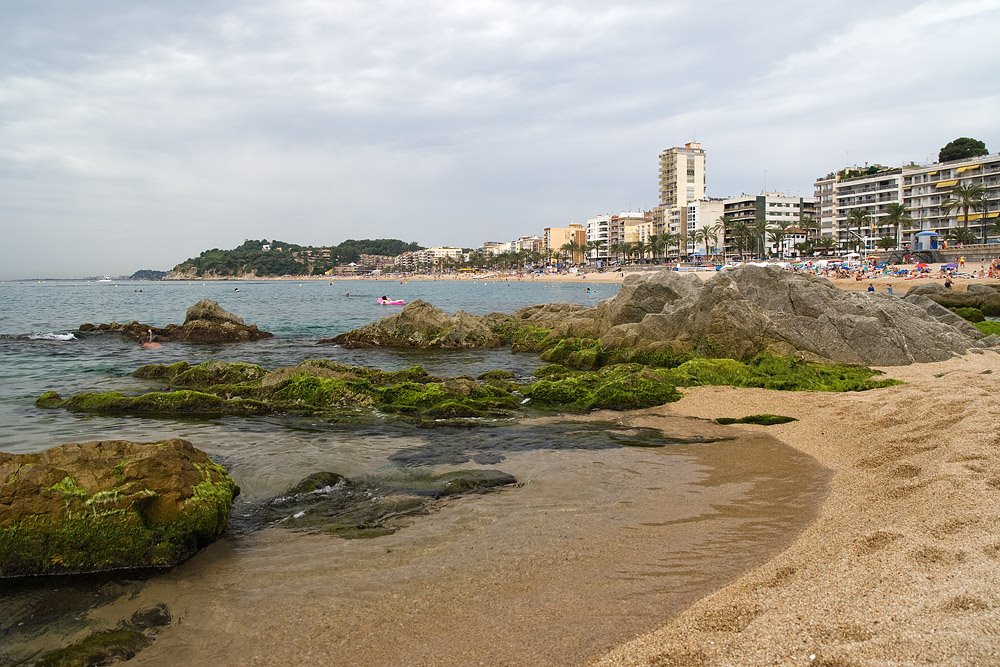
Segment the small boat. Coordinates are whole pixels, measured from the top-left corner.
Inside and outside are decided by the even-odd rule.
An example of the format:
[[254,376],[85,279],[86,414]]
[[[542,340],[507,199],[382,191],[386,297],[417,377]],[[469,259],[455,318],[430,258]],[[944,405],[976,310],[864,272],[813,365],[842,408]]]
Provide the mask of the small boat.
[[105,275],[105,276],[97,280],[97,282],[102,283],[109,283],[114,281],[111,277],[112,276]]
[[405,300],[399,299],[391,299],[380,297],[377,299],[377,303],[381,305],[405,305]]

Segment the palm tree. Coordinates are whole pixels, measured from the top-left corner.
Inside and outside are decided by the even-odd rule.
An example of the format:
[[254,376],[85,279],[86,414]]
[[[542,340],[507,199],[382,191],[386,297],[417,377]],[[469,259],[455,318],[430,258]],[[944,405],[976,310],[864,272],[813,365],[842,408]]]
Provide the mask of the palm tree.
[[730,227],[731,238],[734,249],[738,251],[741,257],[749,250],[751,246],[752,232],[749,225],[743,221],[736,221]]
[[726,257],[727,231],[729,220],[724,214],[718,217],[715,222],[715,226],[721,240],[723,259],[724,264]]
[[634,243],[633,249],[637,259],[637,263],[644,263],[646,254],[649,249],[647,243],[641,240],[639,240]]
[[965,185],[959,185],[953,188],[951,195],[952,199],[946,201],[942,203],[942,209],[947,216],[953,210],[957,208],[961,209],[963,213],[963,228],[968,230],[969,215],[970,211],[981,210],[983,206],[984,196],[984,189],[982,185],[972,183]]
[[750,229],[752,236],[759,244],[760,256],[759,254],[760,259],[765,259],[765,240],[768,232],[769,224],[766,219],[761,213],[755,219]]
[[837,241],[831,237],[822,237],[815,242],[815,247],[821,249],[826,253],[828,253],[832,250],[838,246]]
[[672,247],[677,248],[677,257],[679,261],[681,237],[679,233],[664,232],[661,236],[663,240],[664,256],[666,257],[668,249]]
[[600,252],[603,241],[597,240],[591,240],[586,242],[586,251],[588,259],[600,259]]
[[894,201],[886,206],[886,215],[884,222],[893,226],[894,230],[894,237],[896,240],[896,248],[900,247],[900,228],[903,223],[912,223],[912,219],[904,205]]
[[768,237],[772,244],[777,247],[779,259],[784,257],[784,241],[787,234],[787,230],[790,225],[788,222],[781,221],[772,224],[768,229]]
[[863,229],[870,224],[871,218],[868,210],[864,208],[855,208],[850,211],[847,216],[848,248],[850,248],[852,244],[851,230],[852,226],[856,225],[858,229],[857,237],[853,237],[854,245],[860,250]]
[[621,252],[625,259],[625,261],[627,264],[629,259],[634,252],[635,246],[632,242],[623,242],[619,244]]
[[946,237],[947,239],[956,243],[967,244],[973,244],[977,242],[977,238],[976,235],[966,228],[956,228],[958,227],[948,230]]
[[817,235],[812,233],[819,231],[821,227],[820,223],[811,217],[809,216],[803,216],[799,221],[798,225],[802,230],[806,232],[806,241],[815,240]]
[[708,257],[710,252],[710,244],[714,247],[718,242],[718,236],[717,227],[709,225],[705,225],[700,229],[696,230],[694,234],[694,240],[695,244],[699,243],[703,243],[705,248],[705,256]]

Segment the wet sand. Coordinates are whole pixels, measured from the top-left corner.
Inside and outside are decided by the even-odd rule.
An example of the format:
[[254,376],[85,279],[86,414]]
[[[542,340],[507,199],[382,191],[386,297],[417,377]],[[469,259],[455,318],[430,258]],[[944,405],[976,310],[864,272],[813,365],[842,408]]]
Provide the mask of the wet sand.
[[[882,369],[908,384],[860,393],[822,394],[707,387],[687,390],[682,401],[658,409],[664,414],[710,417],[771,412],[800,418],[797,422],[767,428],[767,432],[833,470],[830,490],[815,521],[784,551],[717,592],[701,600],[657,630],[610,652],[595,665],[993,665],[1000,664],[1000,384],[1000,354],[988,351],[943,362]],[[763,427],[743,426],[749,432]]]
[[[640,634],[784,548],[812,518],[826,490],[827,472],[812,459],[762,434],[747,434],[738,440],[660,448],[626,448],[584,452],[539,451],[511,456],[497,467],[517,475],[523,485],[496,493],[446,502],[431,516],[418,518],[394,536],[352,541],[273,529],[214,545],[185,565],[146,584],[138,595],[94,613],[112,626],[135,609],[165,602],[176,619],[133,664],[579,665]],[[653,416],[639,417],[634,425],[662,427],[672,434],[732,435],[734,430],[697,420]]]

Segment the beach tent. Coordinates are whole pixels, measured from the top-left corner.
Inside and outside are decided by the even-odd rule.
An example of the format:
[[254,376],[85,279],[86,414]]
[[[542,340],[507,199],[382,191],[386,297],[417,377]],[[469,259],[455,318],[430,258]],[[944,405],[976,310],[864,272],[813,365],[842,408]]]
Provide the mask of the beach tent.
[[952,270],[958,268],[958,264],[953,262],[951,262],[946,264],[941,267],[942,270]]
[[938,248],[937,239],[938,235],[937,232],[929,231],[924,231],[922,232],[918,232],[915,236],[915,243],[913,249],[918,251],[923,250],[935,250]]

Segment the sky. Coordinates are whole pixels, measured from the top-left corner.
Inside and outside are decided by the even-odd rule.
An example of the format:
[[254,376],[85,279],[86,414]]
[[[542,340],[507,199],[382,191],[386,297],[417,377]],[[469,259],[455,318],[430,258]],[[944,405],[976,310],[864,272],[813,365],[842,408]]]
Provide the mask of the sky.
[[982,139],[992,153],[1000,150],[1000,0],[773,2],[429,0],[92,1],[62,0],[0,0],[0,280],[127,275],[138,269],[166,270],[208,248],[234,248],[247,239],[275,239],[305,245],[334,245],[348,238],[398,238],[426,245],[478,246],[486,240],[507,240],[604,214],[656,206],[658,155],[663,149],[696,139],[707,152],[707,194],[723,197],[766,190],[811,197],[814,178],[851,164],[933,162],[941,146],[960,135]]

